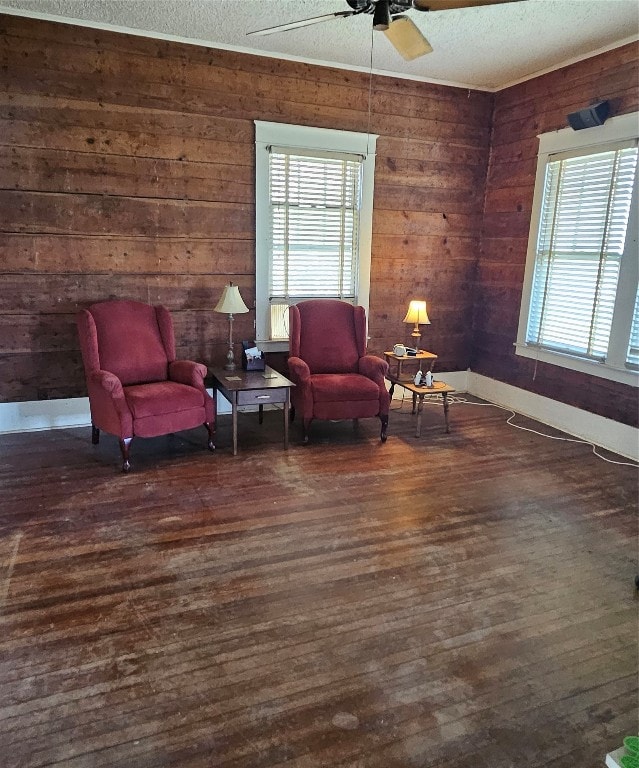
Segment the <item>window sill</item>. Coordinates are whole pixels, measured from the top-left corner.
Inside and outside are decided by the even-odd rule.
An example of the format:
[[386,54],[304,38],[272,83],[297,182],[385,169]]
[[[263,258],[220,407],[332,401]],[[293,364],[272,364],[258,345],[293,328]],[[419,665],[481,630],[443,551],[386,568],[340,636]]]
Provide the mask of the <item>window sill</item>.
[[266,353],[277,352],[289,352],[289,343],[288,338],[284,340],[273,341],[267,340],[257,340],[256,345],[260,350]]
[[604,363],[585,360],[570,355],[538,348],[517,342],[515,346],[516,354],[525,357],[572,370],[614,381],[635,387],[639,387],[639,374],[635,371],[615,368]]

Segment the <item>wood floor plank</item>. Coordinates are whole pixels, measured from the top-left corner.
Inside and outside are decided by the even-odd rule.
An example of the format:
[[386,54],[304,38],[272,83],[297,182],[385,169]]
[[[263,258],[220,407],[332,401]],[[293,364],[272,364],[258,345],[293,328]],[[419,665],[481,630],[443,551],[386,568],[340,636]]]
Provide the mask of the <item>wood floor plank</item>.
[[[451,406],[451,435],[444,434],[441,406],[426,409],[421,440],[414,438],[413,418],[405,407],[391,413],[391,437],[382,446],[375,422],[314,424],[310,446],[299,446],[294,424],[290,450],[282,449],[281,413],[267,413],[260,427],[254,414],[240,414],[240,454],[231,456],[229,417],[219,417],[216,455],[206,452],[204,430],[133,443],[133,473],[118,473],[117,443],[106,435],[94,448],[86,428],[0,437],[0,737],[10,766],[84,768],[100,766],[266,768],[278,766],[349,768],[437,768],[449,765],[482,768],[595,766],[636,727],[637,675],[637,469],[604,463],[587,446],[551,440],[504,425],[508,414],[489,407]],[[558,436],[557,432],[519,416],[518,423]]]

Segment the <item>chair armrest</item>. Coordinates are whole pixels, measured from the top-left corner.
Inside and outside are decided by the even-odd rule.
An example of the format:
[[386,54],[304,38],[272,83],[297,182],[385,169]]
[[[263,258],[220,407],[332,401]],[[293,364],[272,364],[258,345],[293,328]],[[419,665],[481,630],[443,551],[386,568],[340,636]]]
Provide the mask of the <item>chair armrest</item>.
[[87,380],[92,422],[94,426],[123,438],[128,438],[134,435],[132,414],[128,406],[121,381],[114,373],[99,369],[87,373]]
[[302,384],[310,380],[310,370],[306,362],[301,359],[302,358],[292,356],[288,358],[288,367],[291,377],[295,383]]
[[304,420],[313,418],[313,399],[310,370],[308,364],[300,358],[295,356],[288,357],[288,365],[289,377],[296,385],[291,392],[291,401],[293,406]]
[[184,360],[177,360],[169,363],[168,374],[170,380],[179,383],[191,386],[201,390],[204,386],[204,378],[207,373],[207,368],[203,364]]
[[169,363],[168,370],[168,376],[169,380],[192,387],[198,390],[202,393],[204,399],[205,415],[206,423],[214,424],[216,416],[216,402],[207,392],[204,379],[208,371],[205,365],[193,361],[181,360],[177,360]]
[[380,386],[384,385],[384,379],[388,371],[389,366],[386,361],[376,356],[367,354],[359,359],[359,373],[367,377],[376,382]]
[[113,398],[123,398],[124,396],[123,388],[120,380],[116,375],[110,372],[102,370],[94,370],[89,375],[89,382],[103,390]]

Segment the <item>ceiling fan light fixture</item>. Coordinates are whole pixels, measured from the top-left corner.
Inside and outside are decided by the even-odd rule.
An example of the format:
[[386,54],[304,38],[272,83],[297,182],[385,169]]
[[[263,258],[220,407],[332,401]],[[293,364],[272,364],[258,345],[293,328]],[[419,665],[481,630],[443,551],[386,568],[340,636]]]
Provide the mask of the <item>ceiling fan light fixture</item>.
[[375,5],[375,7],[373,18],[373,29],[386,32],[389,28],[391,24],[391,18],[388,0],[379,0]]
[[384,33],[394,47],[406,61],[410,61],[420,57],[433,51],[432,47],[412,20],[403,16],[396,16],[392,22]]

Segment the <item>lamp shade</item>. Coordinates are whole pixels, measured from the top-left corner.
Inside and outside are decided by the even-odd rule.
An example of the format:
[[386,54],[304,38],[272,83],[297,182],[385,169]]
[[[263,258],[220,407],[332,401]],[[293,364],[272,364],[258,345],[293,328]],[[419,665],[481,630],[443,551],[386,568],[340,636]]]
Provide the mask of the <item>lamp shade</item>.
[[245,313],[250,310],[245,304],[240,294],[238,286],[231,283],[224,288],[222,295],[218,303],[214,309],[215,312],[233,314]]
[[431,324],[427,314],[426,305],[426,301],[420,300],[412,300],[409,305],[409,308],[403,321],[404,323],[425,324]]

